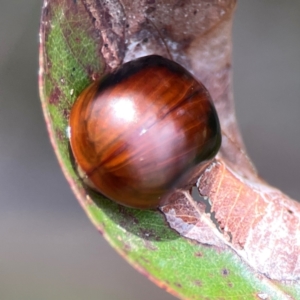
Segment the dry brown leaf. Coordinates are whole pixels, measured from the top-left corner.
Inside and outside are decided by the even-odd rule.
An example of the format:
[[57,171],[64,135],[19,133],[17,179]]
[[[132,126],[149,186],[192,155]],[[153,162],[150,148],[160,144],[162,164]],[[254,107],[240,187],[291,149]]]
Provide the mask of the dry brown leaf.
[[250,180],[238,174],[232,170],[221,160],[215,160],[200,177],[197,184],[200,194],[205,197],[205,201],[196,202],[187,191],[178,191],[178,197],[169,205],[162,208],[170,225],[184,236],[196,240],[201,243],[222,247],[229,246],[252,267],[272,279],[281,280],[297,280],[300,276],[300,263],[298,259],[300,251],[299,226],[300,205],[286,196],[278,190],[268,185],[259,178]]

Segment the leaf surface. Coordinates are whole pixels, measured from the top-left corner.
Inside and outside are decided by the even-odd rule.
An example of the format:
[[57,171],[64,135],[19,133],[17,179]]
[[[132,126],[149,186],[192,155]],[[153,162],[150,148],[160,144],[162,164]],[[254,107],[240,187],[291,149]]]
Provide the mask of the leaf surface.
[[[97,228],[114,248],[133,266],[157,284],[179,298],[186,299],[300,299],[298,258],[299,254],[299,206],[277,190],[268,186],[259,179],[245,151],[235,119],[231,86],[231,27],[235,1],[230,0],[214,1],[202,0],[178,1],[84,0],[80,1],[66,0],[45,1],[42,13],[40,37],[40,91],[43,109],[51,140],[64,173],[81,205]],[[206,85],[212,96],[219,114],[223,132],[222,148],[217,158],[205,172],[198,176],[197,186],[201,195],[210,201],[193,199],[188,190],[175,191],[170,205],[154,211],[143,211],[126,208],[112,202],[86,188],[76,174],[68,140],[68,117],[72,105],[81,91],[94,80],[129,60],[153,53],[172,58],[184,66]]]

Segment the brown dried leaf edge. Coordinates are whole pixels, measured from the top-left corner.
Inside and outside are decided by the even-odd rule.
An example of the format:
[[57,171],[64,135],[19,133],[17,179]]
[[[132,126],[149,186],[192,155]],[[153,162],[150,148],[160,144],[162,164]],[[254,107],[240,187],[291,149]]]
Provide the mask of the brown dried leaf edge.
[[216,159],[204,172],[197,181],[197,187],[204,200],[196,202],[188,191],[179,191],[171,204],[162,208],[171,227],[175,228],[181,235],[195,240],[201,243],[223,248],[229,246],[252,267],[272,279],[281,280],[297,280],[300,276],[300,263],[299,259],[300,247],[299,222],[300,216],[300,205],[286,196],[277,189],[270,186],[257,177],[249,179],[243,177],[231,169],[220,159]]

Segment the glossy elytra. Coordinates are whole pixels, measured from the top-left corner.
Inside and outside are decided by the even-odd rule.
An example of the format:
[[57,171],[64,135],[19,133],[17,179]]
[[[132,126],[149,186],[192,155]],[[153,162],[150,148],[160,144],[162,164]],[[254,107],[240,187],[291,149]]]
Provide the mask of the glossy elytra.
[[76,101],[71,111],[70,118],[71,137],[70,138],[71,148],[76,162],[92,188],[119,203],[127,206],[139,208],[154,208],[165,203],[167,194],[175,188],[180,187],[189,173],[198,165],[213,158],[219,149],[221,142],[220,127],[218,117],[210,96],[203,84],[194,79],[190,73],[177,63],[156,55],[151,55],[134,60],[124,64],[114,72],[93,83],[82,92]]

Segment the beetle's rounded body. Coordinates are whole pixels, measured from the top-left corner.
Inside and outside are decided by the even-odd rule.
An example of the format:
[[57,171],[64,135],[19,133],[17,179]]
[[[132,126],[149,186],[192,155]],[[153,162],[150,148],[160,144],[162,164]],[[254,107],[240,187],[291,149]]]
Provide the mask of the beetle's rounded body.
[[197,165],[212,158],[218,152],[221,142],[221,138],[219,120],[209,94],[205,87],[194,79],[192,75],[177,63],[156,55],[148,56],[126,63],[114,72],[103,79],[95,82],[82,92],[71,110],[70,119],[71,136],[70,141],[75,160],[94,188],[109,198],[123,205],[139,208],[153,208],[163,204],[164,197],[169,191],[182,184],[182,179]]

